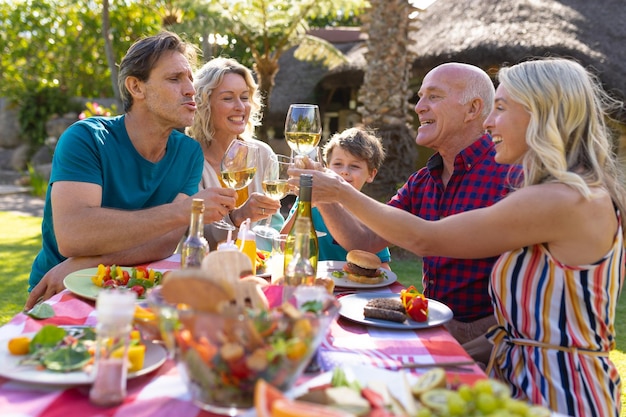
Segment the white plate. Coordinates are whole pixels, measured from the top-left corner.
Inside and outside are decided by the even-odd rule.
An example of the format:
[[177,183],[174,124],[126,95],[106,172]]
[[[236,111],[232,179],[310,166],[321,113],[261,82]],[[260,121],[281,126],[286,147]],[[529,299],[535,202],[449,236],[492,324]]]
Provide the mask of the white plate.
[[437,326],[444,324],[453,318],[453,313],[449,307],[442,303],[428,298],[428,305],[429,313],[427,322],[417,322],[408,318],[405,322],[401,323],[377,319],[365,318],[363,314],[364,307],[369,300],[375,298],[399,298],[399,294],[364,292],[340,297],[339,300],[341,307],[339,314],[344,317],[353,321],[372,326],[377,327],[396,329],[416,329],[427,328]]
[[[336,287],[356,289],[368,289],[385,287],[397,281],[397,275],[392,271],[380,268],[385,277],[382,282],[375,284],[366,284],[354,282],[347,279],[347,274],[343,272],[343,268],[346,263],[345,261],[319,261],[317,275],[318,277],[327,276],[331,277],[334,281]],[[341,276],[335,276],[340,274],[341,272]]]
[[[34,365],[20,365],[19,362],[25,357],[10,354],[8,350],[8,340],[4,340],[0,342],[0,376],[17,381],[39,384],[52,385],[72,385],[91,384],[93,381],[93,376],[84,371],[64,372],[54,372],[46,370],[38,370]],[[144,362],[144,366],[140,371],[128,373],[128,378],[132,379],[151,372],[159,368],[166,361],[167,353],[163,346],[152,343],[146,343],[146,349]],[[37,332],[23,334],[24,336],[33,337]]]

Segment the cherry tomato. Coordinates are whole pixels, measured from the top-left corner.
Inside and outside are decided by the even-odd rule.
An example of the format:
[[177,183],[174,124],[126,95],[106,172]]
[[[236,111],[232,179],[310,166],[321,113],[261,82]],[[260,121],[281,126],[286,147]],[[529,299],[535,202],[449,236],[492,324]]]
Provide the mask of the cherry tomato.
[[144,294],[145,290],[145,289],[143,286],[139,285],[135,285],[130,289],[133,291],[137,293],[137,297],[139,298],[140,297]]
[[406,308],[407,314],[414,320],[418,322],[425,322],[428,318],[428,300],[422,296],[417,296],[412,298]]
[[234,377],[240,379],[247,378],[251,375],[252,371],[247,367],[244,356],[243,356],[235,360],[228,362],[230,374]]

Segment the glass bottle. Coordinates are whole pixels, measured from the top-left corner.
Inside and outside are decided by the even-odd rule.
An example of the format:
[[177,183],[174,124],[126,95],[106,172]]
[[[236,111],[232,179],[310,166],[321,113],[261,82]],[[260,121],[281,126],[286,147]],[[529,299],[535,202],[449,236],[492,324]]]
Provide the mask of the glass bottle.
[[191,213],[189,232],[187,237],[183,243],[181,254],[181,269],[192,268],[200,268],[203,258],[209,253],[209,246],[207,241],[204,236],[204,223],[203,219],[204,207],[204,201],[201,199],[193,199]]
[[128,348],[130,340],[131,325],[135,308],[136,292],[112,289],[99,292],[96,304],[96,314],[97,318],[95,351],[93,371],[94,375],[94,381],[89,393],[90,402],[95,405],[105,407],[112,407],[122,403],[126,395],[126,387],[128,363]]
[[295,231],[295,239],[293,251],[293,256],[285,269],[284,284],[289,286],[310,285],[314,285],[316,274],[315,270],[312,265],[309,258],[310,254],[309,247],[310,240],[309,236],[310,224],[310,219],[305,217],[301,217],[296,220],[294,227]]
[[317,271],[317,264],[319,253],[319,248],[317,235],[312,222],[311,213],[312,175],[307,174],[303,174],[300,176],[298,204],[295,213],[295,222],[289,233],[285,244],[284,259],[284,268],[286,276],[286,270],[294,255],[296,229],[295,225],[299,218],[305,218],[309,220],[307,233],[309,238],[308,251],[308,258],[314,272],[314,278]]

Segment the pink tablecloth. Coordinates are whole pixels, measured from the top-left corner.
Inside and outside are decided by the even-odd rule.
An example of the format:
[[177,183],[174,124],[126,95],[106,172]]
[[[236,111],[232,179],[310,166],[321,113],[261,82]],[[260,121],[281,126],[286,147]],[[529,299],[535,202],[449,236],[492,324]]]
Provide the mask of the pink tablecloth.
[[[130,416],[134,417],[149,416],[153,417],[166,416],[212,416],[193,404],[175,365],[169,359],[162,367],[150,374],[133,379],[128,381],[128,395],[124,403],[117,407],[105,409],[92,406],[88,399],[88,386],[60,387],[40,386],[13,381],[0,377],[0,414],[13,416],[64,417],[76,415],[85,416]],[[400,331],[367,327],[340,318],[333,324],[327,337],[320,349],[320,363],[324,369],[330,369],[336,364],[349,365],[366,364],[381,367],[392,368],[403,363],[433,363],[464,360],[469,360],[468,355],[443,327],[437,327],[412,331]],[[55,317],[37,322],[23,314],[18,314],[8,323],[0,328],[0,340],[4,341],[19,334],[36,331],[45,324],[75,325],[96,325],[94,302],[81,299],[66,290],[47,301],[55,311]],[[476,365],[465,369],[448,372],[449,382],[471,382],[486,376]],[[149,267],[161,270],[177,269],[179,265],[177,258],[173,258],[149,264]],[[398,283],[386,290],[397,292],[401,288]]]

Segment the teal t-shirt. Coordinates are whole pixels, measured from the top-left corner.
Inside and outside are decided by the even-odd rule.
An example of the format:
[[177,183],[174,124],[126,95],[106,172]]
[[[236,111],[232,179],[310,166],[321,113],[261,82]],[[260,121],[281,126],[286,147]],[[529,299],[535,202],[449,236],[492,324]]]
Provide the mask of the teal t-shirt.
[[51,188],[56,181],[86,182],[100,185],[102,189],[102,207],[132,210],[148,208],[171,202],[179,194],[193,195],[197,192],[203,168],[203,154],[200,146],[196,141],[180,132],[175,130],[169,136],[165,155],[160,161],[153,163],[143,158],[137,151],[130,140],[124,124],[124,115],[113,117],[92,117],[76,122],[61,135],[54,152],[50,180],[46,197],[42,227],[43,246],[33,264],[29,280],[29,291],[37,284],[48,270],[66,259],[59,253],[52,218],[52,208],[50,202]]
[[[324,232],[327,234],[323,236],[318,236],[319,254],[319,261],[346,261],[347,251],[340,245],[336,241],[328,230],[320,213],[316,207],[313,207],[311,211],[312,220],[315,230],[319,232]],[[387,247],[377,253],[377,255],[383,263],[388,263],[390,260],[390,251]],[[291,217],[297,208],[298,201],[297,198],[288,216]]]

